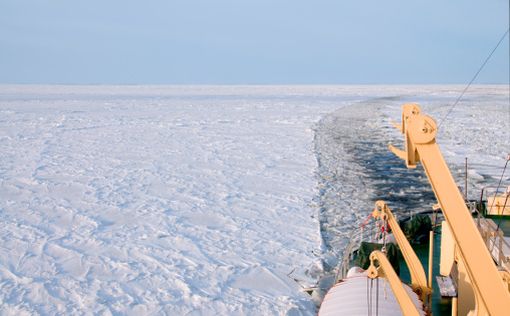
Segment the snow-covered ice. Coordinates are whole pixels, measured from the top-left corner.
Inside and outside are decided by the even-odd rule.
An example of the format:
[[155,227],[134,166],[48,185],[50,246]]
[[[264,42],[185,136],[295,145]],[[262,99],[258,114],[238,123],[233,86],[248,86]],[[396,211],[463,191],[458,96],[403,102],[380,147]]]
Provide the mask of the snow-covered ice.
[[[407,100],[420,102],[425,111],[440,118],[463,87],[328,86],[0,86],[0,314],[123,314],[214,315],[218,314],[273,315],[314,315],[315,305],[301,287],[313,285],[323,272],[330,247],[324,234],[342,231],[337,246],[344,244],[349,231],[367,212],[382,180],[366,176],[367,168],[356,156],[357,143],[369,139],[386,143],[399,137],[386,125],[400,118],[400,105]],[[444,125],[438,139],[450,164],[461,169],[465,154],[473,157],[470,175],[486,178],[499,171],[508,150],[506,87],[474,87]],[[356,115],[356,120],[341,120],[349,145],[344,140],[319,136],[329,118]]]
[[1,92],[0,145],[0,220],[0,300],[2,313],[72,314],[81,312],[143,314],[272,314],[313,311],[314,305],[293,278],[313,284],[313,271],[321,268],[315,252],[320,246],[316,210],[311,204],[316,190],[312,123],[340,103],[326,102],[336,91],[319,88],[139,87],[103,87],[3,86]]

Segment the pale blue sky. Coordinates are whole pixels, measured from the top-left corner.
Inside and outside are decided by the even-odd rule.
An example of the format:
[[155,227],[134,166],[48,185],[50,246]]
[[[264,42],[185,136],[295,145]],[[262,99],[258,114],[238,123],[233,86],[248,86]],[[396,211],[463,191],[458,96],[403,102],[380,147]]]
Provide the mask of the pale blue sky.
[[[325,0],[308,1],[288,0],[224,0],[138,1],[0,0],[0,83],[129,84],[371,84],[466,83],[508,27],[508,2],[504,0],[431,0],[425,1],[383,0],[357,1]],[[504,83],[508,81],[508,39],[502,46],[479,78],[478,83]]]

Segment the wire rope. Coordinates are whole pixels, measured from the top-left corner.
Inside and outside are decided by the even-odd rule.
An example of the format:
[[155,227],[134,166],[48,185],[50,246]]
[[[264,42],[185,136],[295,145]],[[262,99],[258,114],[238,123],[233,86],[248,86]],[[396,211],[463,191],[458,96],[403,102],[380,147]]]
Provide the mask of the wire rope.
[[478,69],[474,76],[472,78],[466,86],[462,92],[453,104],[452,104],[447,112],[440,121],[438,125],[438,129],[440,128],[442,124],[449,115],[453,110],[455,107],[461,100],[464,95],[478,76],[498,48],[501,44],[510,31],[510,26],[501,37],[497,44],[496,45],[492,50]]
[[[494,198],[489,209],[489,212],[491,212],[493,207],[496,200],[497,195],[499,192],[500,187],[509,161],[510,161],[510,155],[509,155],[506,162],[501,175],[498,185],[496,189],[496,193],[494,194]],[[498,223],[496,231],[499,230],[501,222],[503,217],[502,217],[498,219]],[[503,211],[504,213],[504,209],[503,207]],[[505,203],[506,205],[506,200]]]
[[379,278],[377,278],[376,281],[376,307],[375,305],[376,312],[376,316],[378,316],[379,308]]

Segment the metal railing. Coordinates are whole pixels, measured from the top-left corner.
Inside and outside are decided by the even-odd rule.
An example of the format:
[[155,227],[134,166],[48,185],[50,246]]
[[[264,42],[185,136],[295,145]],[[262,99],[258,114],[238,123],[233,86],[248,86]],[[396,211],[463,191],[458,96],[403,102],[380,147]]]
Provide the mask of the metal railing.
[[342,257],[338,264],[336,274],[335,283],[342,279],[346,277],[347,273],[350,268],[350,264],[354,258],[356,252],[360,248],[362,241],[371,242],[380,242],[382,237],[381,228],[376,220],[367,221],[372,218],[370,214],[366,221],[356,228],[354,228],[350,236],[350,239],[342,254]]

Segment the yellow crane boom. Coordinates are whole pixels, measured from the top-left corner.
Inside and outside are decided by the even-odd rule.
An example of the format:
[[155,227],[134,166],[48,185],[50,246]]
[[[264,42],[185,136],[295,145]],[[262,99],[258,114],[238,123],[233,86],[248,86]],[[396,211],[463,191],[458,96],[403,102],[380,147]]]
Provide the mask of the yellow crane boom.
[[416,254],[405,236],[391,210],[385,202],[379,199],[375,204],[373,215],[374,217],[378,217],[388,222],[389,225],[398,244],[409,270],[411,278],[411,285],[414,291],[421,296],[422,301],[425,301],[426,296],[430,294],[431,290],[428,286],[424,269]]
[[[420,314],[398,276],[391,266],[391,264],[383,252],[377,250],[370,253],[370,261],[371,263],[367,271],[368,278],[374,279],[380,277],[385,277],[388,281],[397,301],[398,301],[400,307],[403,315],[410,316],[418,316]],[[378,266],[374,263],[377,262]]]

